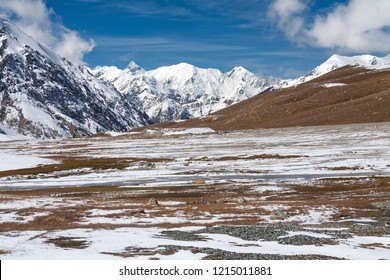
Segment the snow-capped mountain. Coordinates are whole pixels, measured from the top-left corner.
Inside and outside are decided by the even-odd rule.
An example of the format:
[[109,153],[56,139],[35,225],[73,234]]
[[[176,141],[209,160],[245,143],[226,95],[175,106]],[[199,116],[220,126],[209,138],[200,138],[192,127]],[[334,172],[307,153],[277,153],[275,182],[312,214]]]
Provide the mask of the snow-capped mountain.
[[9,21],[0,19],[0,100],[1,104],[0,117],[0,125],[3,129],[0,133],[10,134],[15,133],[40,138],[53,138],[89,135],[101,131],[124,131],[132,128],[149,124],[148,117],[142,113],[120,93],[110,86],[93,76],[86,67],[74,65],[54,52],[48,47],[34,40]]
[[351,56],[352,57],[334,54],[330,58],[320,65],[315,68],[315,69],[305,76],[298,78],[299,79],[285,81],[283,88],[286,87],[293,86],[304,83],[319,77],[340,68],[348,65],[353,66],[362,67],[367,69],[380,70],[390,68],[390,55],[383,57],[378,57],[371,55],[365,54],[367,55]]
[[250,99],[228,107],[213,114],[206,118],[195,118],[187,121],[167,124],[156,124],[154,128],[176,128],[185,129],[195,127],[199,128],[204,127],[218,131],[286,127],[327,125],[390,122],[390,89],[389,85],[390,77],[390,69],[387,57],[381,59],[367,56],[358,58],[334,57],[319,67],[313,76],[320,77],[291,87],[278,89],[266,94],[260,94]]
[[275,78],[261,78],[241,67],[236,67],[229,72],[223,73],[216,69],[202,69],[186,63],[161,67],[155,70],[146,71],[132,61],[124,70],[113,67],[97,67],[90,70],[95,76],[113,85],[118,91],[122,93],[142,111],[146,113],[154,122],[160,122],[174,120],[182,120],[197,117],[202,117],[254,96],[265,91],[291,87],[307,82],[346,65],[357,66],[373,69],[390,68],[390,55],[382,58],[366,55],[349,57],[337,55],[333,56],[305,76],[292,80],[283,80]]
[[280,80],[275,78],[260,78],[241,67],[237,67],[227,73],[223,73],[216,69],[202,69],[186,63],[181,63],[176,65],[163,67],[150,71],[145,71],[132,61],[127,68],[123,70],[113,67],[97,67],[91,71],[95,76],[109,83],[113,84],[116,89],[127,96],[129,100],[138,106],[140,110],[144,110],[153,121],[157,122],[188,119],[194,117],[202,117],[236,103],[254,96],[280,83]]

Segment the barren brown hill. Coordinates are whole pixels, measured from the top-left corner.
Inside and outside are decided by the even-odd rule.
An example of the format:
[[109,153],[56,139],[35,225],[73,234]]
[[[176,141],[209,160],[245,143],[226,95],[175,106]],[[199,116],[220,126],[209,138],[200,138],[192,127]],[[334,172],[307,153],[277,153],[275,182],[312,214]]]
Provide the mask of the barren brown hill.
[[205,118],[193,119],[178,123],[166,123],[155,125],[155,127],[170,127],[174,128],[189,127],[210,127],[216,130],[233,130],[280,127],[364,123],[390,121],[390,70],[384,71],[372,70],[356,67],[346,66],[303,84],[293,87],[264,93],[214,113]]

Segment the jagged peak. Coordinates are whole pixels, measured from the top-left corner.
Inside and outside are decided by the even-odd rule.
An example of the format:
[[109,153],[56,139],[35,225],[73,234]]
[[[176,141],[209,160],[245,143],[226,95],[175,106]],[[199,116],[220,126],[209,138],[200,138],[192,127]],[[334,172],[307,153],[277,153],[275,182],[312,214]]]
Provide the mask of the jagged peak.
[[251,72],[249,71],[245,68],[242,66],[237,66],[233,68],[232,71],[247,72]]
[[250,75],[251,76],[255,76],[255,74],[254,74],[245,68],[241,66],[236,66],[238,67],[234,67],[234,68],[225,74],[229,77],[246,76]]
[[370,54],[366,54],[353,56],[344,56],[336,54],[333,54],[329,59],[319,66],[320,67],[324,65],[331,64],[333,64],[341,67],[347,65],[357,65],[359,66],[371,68],[371,66],[377,66],[381,68],[386,68],[390,66],[390,55],[383,57],[378,57]]
[[36,41],[34,38],[27,34],[11,21],[7,19],[0,18],[0,28],[5,35],[8,40],[8,53],[12,53],[21,55],[23,48],[24,50],[27,46],[33,50],[38,52],[45,57],[55,63],[62,66],[63,65],[63,61],[61,56],[55,52],[48,46],[43,43]]
[[144,72],[144,69],[135,62],[133,61],[129,61],[131,62],[127,65],[126,70],[128,70],[131,74],[135,74],[139,72]]

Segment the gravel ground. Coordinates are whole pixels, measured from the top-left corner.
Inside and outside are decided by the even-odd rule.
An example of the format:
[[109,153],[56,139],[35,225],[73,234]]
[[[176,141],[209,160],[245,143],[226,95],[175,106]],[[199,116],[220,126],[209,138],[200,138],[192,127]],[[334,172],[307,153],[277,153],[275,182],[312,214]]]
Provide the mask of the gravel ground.
[[167,246],[165,250],[172,252],[176,252],[180,250],[189,250],[193,253],[201,253],[208,255],[202,259],[206,260],[339,260],[340,258],[318,255],[292,255],[270,254],[246,253],[239,253],[226,251],[210,248],[185,247],[177,246]]
[[[343,224],[338,223],[326,225],[330,228],[310,228],[295,224],[286,224],[280,223],[278,224],[270,224],[251,226],[225,226],[209,227],[199,230],[191,232],[177,231],[164,231],[161,237],[174,240],[185,241],[200,241],[205,240],[204,234],[220,234],[227,235],[249,241],[275,241],[282,244],[298,246],[313,245],[318,246],[338,244],[340,240],[350,238],[354,235],[362,232],[367,233],[390,233],[390,229],[380,224],[373,224],[350,227],[349,223]],[[269,254],[247,253],[238,253],[209,248],[201,248],[189,246],[165,246],[161,253],[168,252],[172,253],[181,250],[188,250],[194,253],[202,253],[208,255],[203,259],[224,260],[330,260],[339,258],[321,255],[291,255]],[[323,234],[330,237],[317,237],[310,235]],[[295,232],[299,232],[295,235],[288,235]],[[308,235],[299,233],[304,232]]]

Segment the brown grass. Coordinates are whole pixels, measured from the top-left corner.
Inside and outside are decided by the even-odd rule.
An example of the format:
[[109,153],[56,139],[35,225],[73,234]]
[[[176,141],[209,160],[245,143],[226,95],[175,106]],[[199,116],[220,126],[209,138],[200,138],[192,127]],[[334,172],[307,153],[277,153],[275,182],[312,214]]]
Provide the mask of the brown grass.
[[[93,170],[100,170],[117,169],[122,170],[130,166],[135,163],[143,163],[150,164],[162,162],[174,161],[170,158],[102,158],[76,157],[62,157],[56,156],[50,158],[60,162],[57,164],[42,165],[32,168],[30,168],[15,170],[4,171],[0,172],[0,177],[15,176],[23,176],[27,175],[31,178],[35,178],[35,176],[39,176],[41,174],[49,174],[58,171],[67,171],[77,169],[89,168]],[[66,173],[61,175],[55,175],[58,177],[64,176],[68,176]],[[74,175],[78,173],[71,173]]]
[[[336,211],[332,219],[339,221],[363,217],[385,222],[390,219],[384,210],[374,207],[372,203],[390,200],[390,177],[378,177],[374,178],[344,180],[343,178],[328,180],[319,180],[310,185],[290,185],[293,191],[281,192],[283,191],[262,192],[254,191],[250,186],[240,185],[194,185],[184,188],[170,187],[160,188],[130,189],[110,187],[74,188],[43,190],[33,190],[17,192],[17,197],[13,191],[1,192],[4,200],[53,197],[64,198],[64,205],[55,209],[31,208],[20,210],[19,214],[26,216],[49,211],[48,215],[36,217],[33,221],[22,223],[1,223],[0,232],[31,230],[44,230],[48,231],[78,228],[89,228],[93,229],[125,227],[162,227],[167,228],[200,225],[216,217],[221,217],[218,221],[208,223],[208,225],[241,225],[258,224],[264,221],[264,217],[274,217],[282,222],[288,217],[307,214],[310,209],[318,209],[323,207]],[[162,224],[79,224],[89,218],[92,209],[113,210],[121,210],[119,214],[108,214],[104,217],[113,218],[138,217],[142,218],[177,217],[178,213],[188,220],[180,224],[160,223]],[[284,208],[275,211],[264,208],[273,205],[279,205]],[[159,201],[159,205],[148,205],[151,196]],[[172,205],[164,203],[173,201],[181,203]],[[67,201],[80,203],[67,205]],[[384,234],[382,230],[371,234]],[[241,196],[245,198],[245,202],[240,201]]]
[[353,166],[349,167],[345,166],[341,166],[339,167],[326,167],[327,170],[336,171],[354,170],[356,170],[365,169],[359,166]]
[[12,251],[4,250],[0,249],[0,255],[10,254],[11,252]]
[[58,237],[56,238],[49,239],[45,242],[48,243],[53,244],[58,247],[66,249],[84,249],[88,247],[89,246],[87,240],[81,238],[75,237]]
[[390,245],[388,243],[388,245],[380,243],[372,243],[370,244],[360,244],[359,247],[363,248],[370,249],[374,250],[378,248],[389,249],[390,249]]

